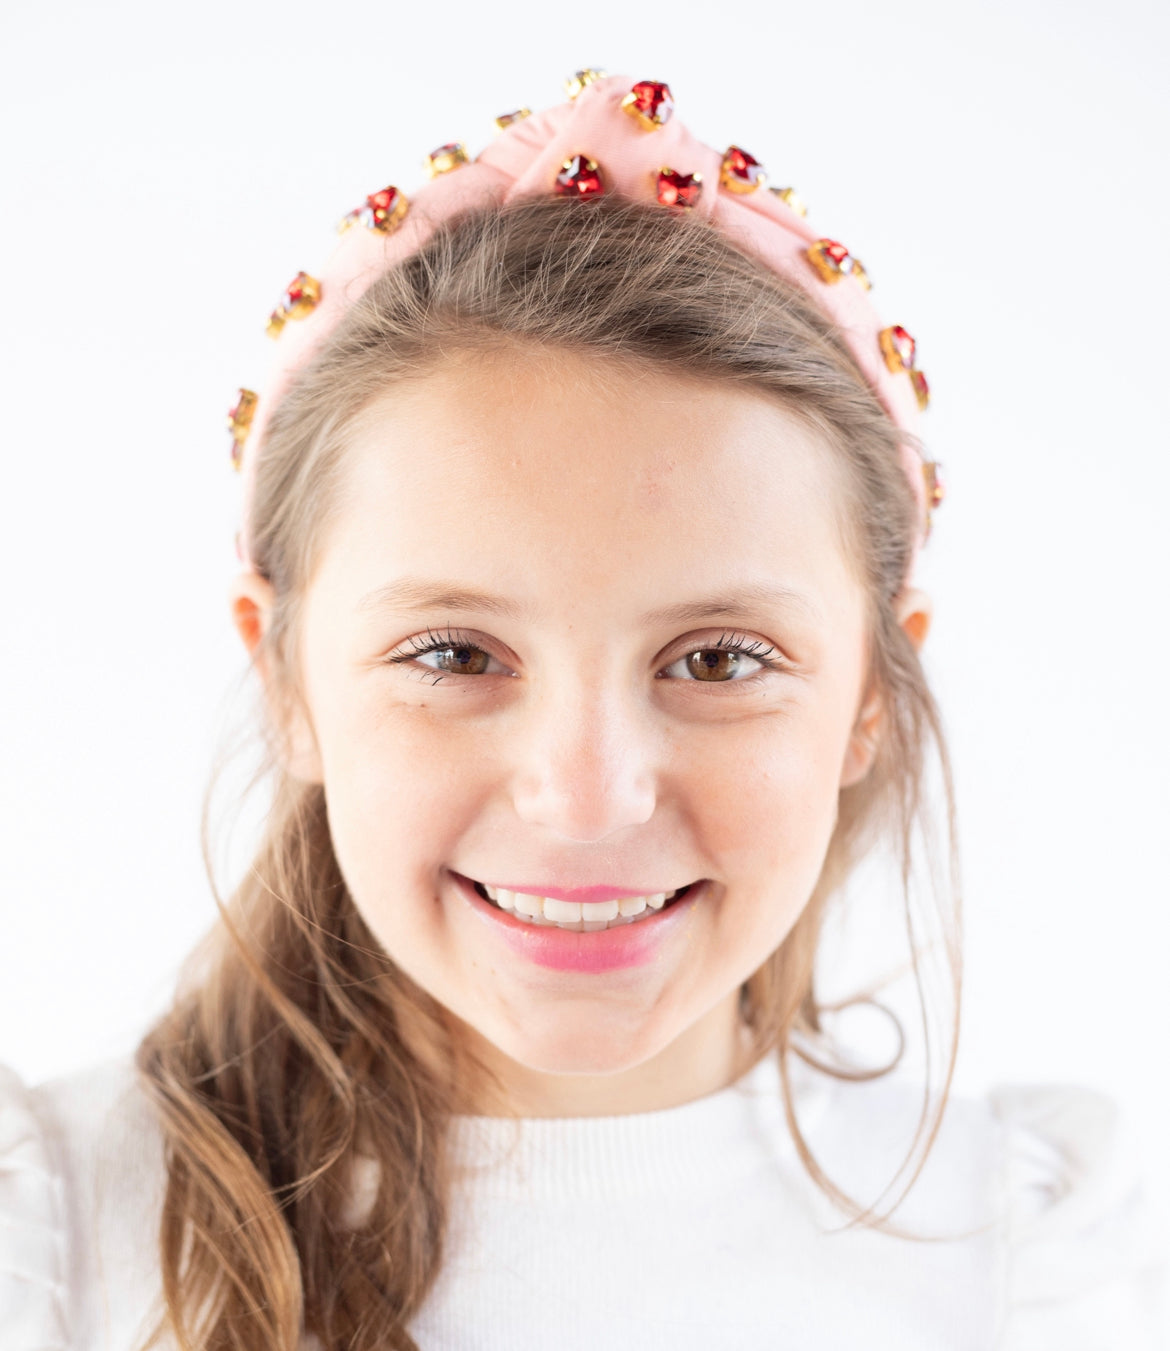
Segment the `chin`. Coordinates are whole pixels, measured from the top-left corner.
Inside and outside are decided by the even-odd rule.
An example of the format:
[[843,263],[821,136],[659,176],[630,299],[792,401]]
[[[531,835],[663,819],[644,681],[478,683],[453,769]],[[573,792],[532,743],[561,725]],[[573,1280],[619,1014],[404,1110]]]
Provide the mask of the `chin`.
[[529,1070],[556,1075],[615,1075],[635,1068],[663,1049],[664,1039],[650,1037],[648,1028],[632,1034],[627,1027],[598,1027],[584,1029],[582,1016],[571,1016],[566,1008],[566,1016],[556,1021],[563,1026],[544,1028],[538,1036],[514,1029],[493,1040],[498,1050]]

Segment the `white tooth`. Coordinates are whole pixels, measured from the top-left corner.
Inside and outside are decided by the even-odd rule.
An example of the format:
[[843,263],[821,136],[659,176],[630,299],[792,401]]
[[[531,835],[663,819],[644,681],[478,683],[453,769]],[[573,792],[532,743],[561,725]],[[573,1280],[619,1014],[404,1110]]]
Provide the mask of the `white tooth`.
[[546,919],[560,923],[576,923],[582,919],[582,903],[546,897],[543,901],[543,914]]
[[590,903],[585,907],[584,916],[587,921],[609,921],[617,917],[620,912],[618,900],[614,899],[606,902]]
[[542,898],[518,892],[514,894],[514,908],[517,913],[532,918],[540,917],[542,912]]
[[515,908],[515,893],[506,889],[496,889],[496,896],[494,897],[501,909],[512,912]]
[[660,909],[664,906],[666,898],[666,893],[660,893],[646,897],[646,904],[651,908],[656,910]]
[[622,897],[618,902],[620,915],[631,917],[641,913],[646,908],[647,900],[644,896]]
[[486,884],[482,884],[489,898],[494,902],[498,902],[499,893],[499,889],[498,889]]
[[593,921],[587,919],[582,922],[584,932],[594,932],[603,930],[608,927],[608,922],[603,920]]

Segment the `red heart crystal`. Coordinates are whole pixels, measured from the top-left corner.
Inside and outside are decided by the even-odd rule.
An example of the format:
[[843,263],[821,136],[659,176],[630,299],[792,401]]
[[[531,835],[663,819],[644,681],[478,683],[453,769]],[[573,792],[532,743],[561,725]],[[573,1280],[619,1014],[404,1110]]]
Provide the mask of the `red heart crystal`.
[[659,202],[664,205],[690,208],[695,206],[701,194],[701,174],[685,175],[665,167],[656,174],[656,195]]
[[581,198],[590,198],[600,196],[604,191],[598,164],[586,156],[578,154],[565,160],[554,181],[554,190],[558,195]]
[[630,92],[622,101],[621,107],[632,116],[647,130],[654,130],[669,121],[673,111],[674,101],[668,86],[664,82],[640,81],[633,85]]
[[765,178],[762,164],[750,154],[738,146],[733,145],[728,148],[723,158],[721,168],[721,181],[723,186],[734,192],[744,193],[753,191],[764,184]]

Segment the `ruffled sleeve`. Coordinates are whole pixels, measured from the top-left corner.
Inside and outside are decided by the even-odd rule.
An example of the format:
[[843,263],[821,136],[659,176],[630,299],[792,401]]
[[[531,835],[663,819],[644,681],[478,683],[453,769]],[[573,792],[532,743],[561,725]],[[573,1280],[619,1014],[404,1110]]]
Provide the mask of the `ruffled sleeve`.
[[36,1116],[31,1095],[13,1071],[0,1064],[0,1351],[63,1351],[67,1347],[63,1183],[51,1160],[48,1143]]
[[1156,1351],[1163,1347],[1168,1248],[1166,1219],[1154,1212],[1143,1184],[1142,1168],[1129,1123],[1110,1096],[1087,1087],[1009,1085],[993,1088],[988,1096],[1001,1128],[1000,1185],[1006,1225],[1000,1351]]

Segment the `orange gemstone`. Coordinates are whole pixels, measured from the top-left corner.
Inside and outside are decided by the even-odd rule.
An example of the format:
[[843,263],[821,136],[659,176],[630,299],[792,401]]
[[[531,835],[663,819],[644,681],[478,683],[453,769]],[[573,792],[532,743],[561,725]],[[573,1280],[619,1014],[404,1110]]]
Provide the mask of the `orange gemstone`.
[[673,114],[674,100],[666,83],[651,81],[639,81],[633,85],[631,91],[622,99],[621,108],[637,120],[644,129],[652,131],[664,125]]
[[233,468],[239,470],[242,465],[244,445],[250,432],[253,419],[259,396],[253,391],[241,387],[238,392],[236,402],[227,414],[227,425],[232,438],[231,461]]
[[925,410],[929,406],[930,396],[930,388],[924,373],[917,369],[912,369],[909,373],[919,408]]
[[699,199],[702,189],[701,173],[686,175],[665,167],[656,174],[656,198],[662,205],[689,208],[694,207]]
[[554,181],[554,190],[558,195],[581,198],[590,198],[602,195],[604,191],[598,164],[593,160],[583,155],[577,154],[565,160]]
[[895,373],[912,370],[916,347],[915,341],[904,327],[897,325],[882,329],[878,336],[880,347],[888,369]]
[[721,168],[721,182],[724,187],[736,193],[746,193],[754,191],[765,183],[764,167],[754,157],[740,147],[733,145],[728,148],[723,158]]

